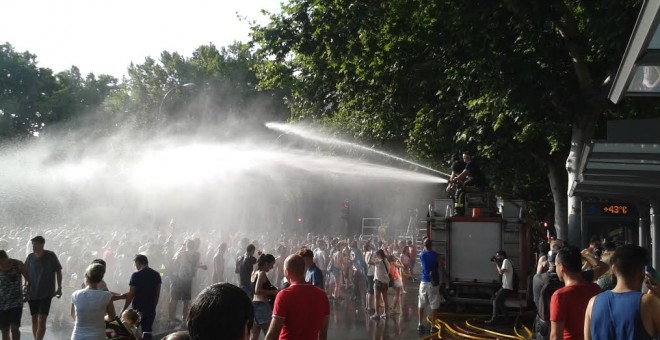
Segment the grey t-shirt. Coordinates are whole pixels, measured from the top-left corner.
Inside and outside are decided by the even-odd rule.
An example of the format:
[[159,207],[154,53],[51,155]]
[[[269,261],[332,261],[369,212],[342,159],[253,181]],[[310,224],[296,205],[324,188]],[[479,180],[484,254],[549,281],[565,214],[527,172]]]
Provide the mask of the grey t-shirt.
[[51,251],[45,250],[43,256],[39,257],[33,253],[29,254],[25,262],[25,266],[31,282],[30,286],[29,299],[34,300],[52,298],[55,292],[55,275],[57,271],[63,269],[56,255]]

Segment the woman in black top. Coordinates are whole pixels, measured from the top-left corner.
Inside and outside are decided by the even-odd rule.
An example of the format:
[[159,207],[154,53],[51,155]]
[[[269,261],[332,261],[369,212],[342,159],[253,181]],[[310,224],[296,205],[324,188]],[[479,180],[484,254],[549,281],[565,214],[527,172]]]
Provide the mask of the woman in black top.
[[269,270],[273,268],[275,263],[275,259],[273,255],[269,254],[262,254],[257,261],[257,270],[252,274],[251,281],[252,288],[254,295],[252,302],[254,310],[255,321],[253,326],[251,340],[259,339],[260,331],[263,330],[265,335],[269,328],[272,315],[272,306],[278,289],[272,285],[266,274]]

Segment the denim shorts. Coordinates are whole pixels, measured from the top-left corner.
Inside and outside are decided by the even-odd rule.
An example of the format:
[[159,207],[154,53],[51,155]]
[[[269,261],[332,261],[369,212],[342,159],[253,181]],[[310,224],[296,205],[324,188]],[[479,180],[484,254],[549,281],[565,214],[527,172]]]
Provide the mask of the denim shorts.
[[272,311],[271,307],[267,302],[259,301],[253,301],[252,304],[253,304],[255,323],[260,326],[267,325],[271,321],[272,317]]

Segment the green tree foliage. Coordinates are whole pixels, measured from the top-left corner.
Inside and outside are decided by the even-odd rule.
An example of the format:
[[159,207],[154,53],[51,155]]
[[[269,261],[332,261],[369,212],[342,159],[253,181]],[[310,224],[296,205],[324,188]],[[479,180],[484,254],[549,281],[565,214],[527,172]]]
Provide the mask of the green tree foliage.
[[640,111],[629,105],[614,107],[606,100],[607,88],[600,83],[615,73],[642,1],[588,2],[567,0],[535,1],[512,0],[500,1],[419,1],[289,0],[280,14],[272,15],[269,25],[253,27],[253,36],[264,61],[259,68],[260,86],[286,90],[292,120],[311,120],[349,132],[355,138],[391,149],[404,144],[410,155],[439,167],[455,150],[474,149],[483,157],[494,186],[499,192],[534,200],[546,199],[551,190],[555,204],[555,216],[560,227],[565,226],[567,172],[563,169],[568,158],[568,174],[572,174],[570,145],[577,149],[591,138],[605,118],[633,117]]
[[98,107],[116,84],[116,79],[110,76],[104,75],[97,77],[93,74],[82,77],[79,70],[74,66],[69,70],[54,75],[50,69],[38,67],[36,56],[27,52],[18,52],[9,44],[0,45],[0,139],[20,137],[24,138],[37,135],[47,126],[69,121],[76,117],[94,110]]
[[47,103],[48,99],[57,89],[51,70],[37,67],[36,56],[28,52],[18,53],[10,44],[6,43],[0,46],[0,139],[18,136],[25,137],[39,132],[44,125],[45,116],[50,113]]
[[105,108],[108,113],[120,117],[125,117],[124,121],[139,126],[159,126],[173,122],[195,125],[202,123],[218,122],[228,118],[233,114],[244,114],[253,113],[257,110],[272,115],[280,115],[286,111],[282,103],[282,95],[277,90],[268,90],[262,91],[257,88],[257,78],[254,70],[257,60],[251,49],[250,45],[237,42],[229,46],[218,49],[214,44],[199,46],[188,59],[177,53],[162,52],[158,61],[148,56],[143,64],[131,64],[128,69],[128,76],[121,85],[121,90],[112,94],[105,103]]

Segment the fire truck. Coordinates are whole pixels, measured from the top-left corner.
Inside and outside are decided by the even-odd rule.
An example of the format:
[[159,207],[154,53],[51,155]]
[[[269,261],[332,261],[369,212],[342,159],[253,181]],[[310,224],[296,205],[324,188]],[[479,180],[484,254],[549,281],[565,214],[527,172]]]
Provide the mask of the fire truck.
[[419,230],[432,240],[433,250],[437,252],[448,276],[449,286],[445,291],[449,301],[457,305],[490,304],[493,293],[501,287],[501,279],[491,259],[497,251],[504,250],[516,270],[519,281],[519,294],[505,302],[508,307],[524,308],[528,306],[527,281],[533,270],[534,260],[530,239],[531,233],[529,226],[523,220],[523,201],[501,201],[498,210],[492,209],[487,192],[480,194],[471,194],[466,196],[466,211],[469,216],[453,216],[453,199],[437,199],[429,206],[425,228]]

